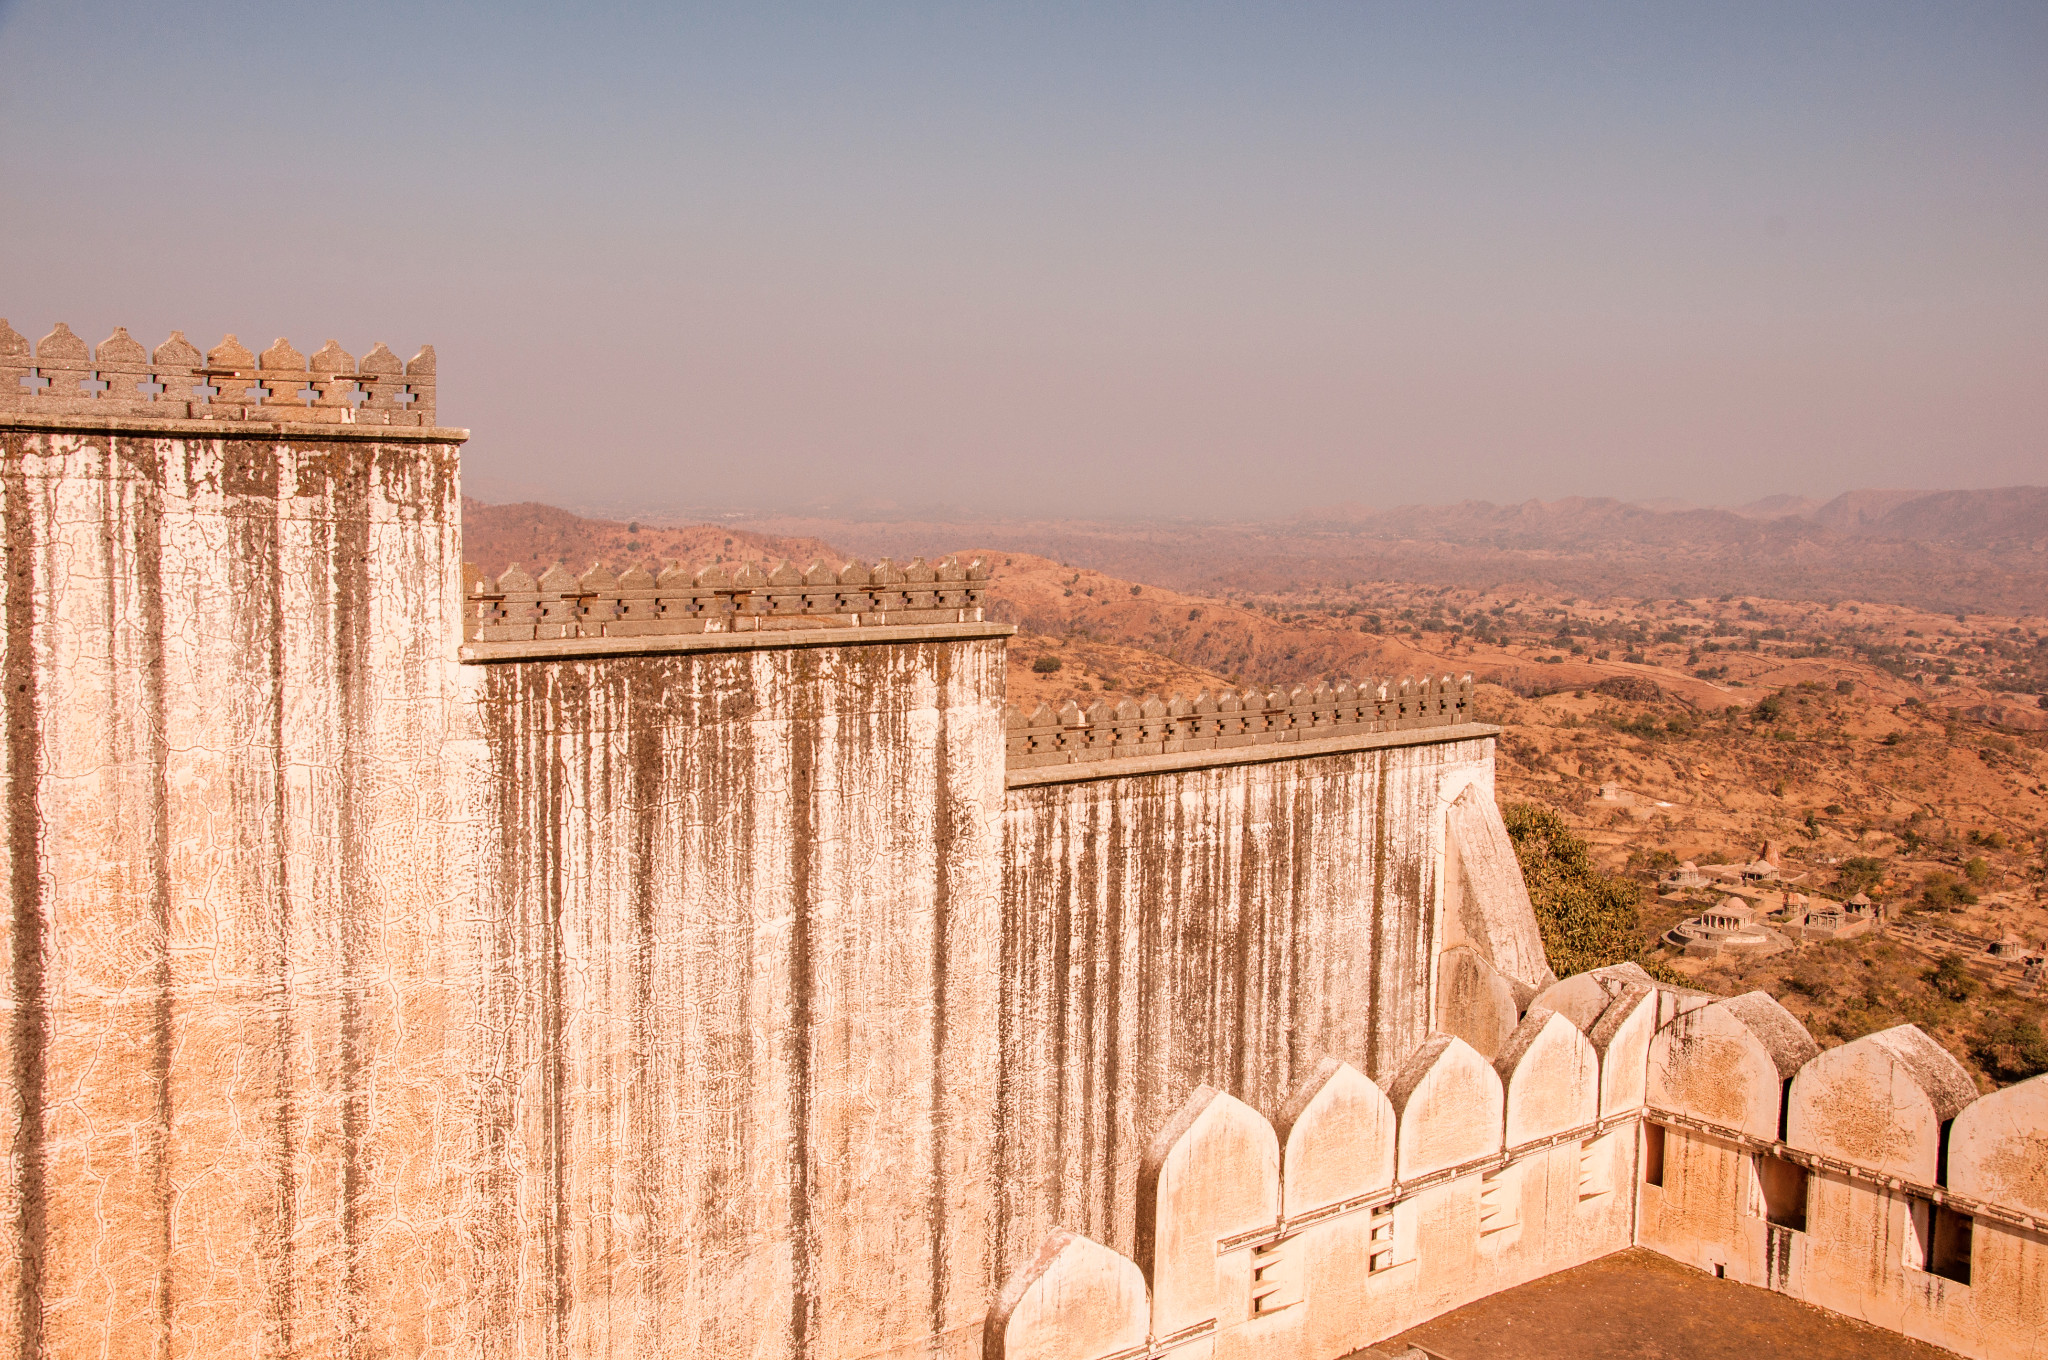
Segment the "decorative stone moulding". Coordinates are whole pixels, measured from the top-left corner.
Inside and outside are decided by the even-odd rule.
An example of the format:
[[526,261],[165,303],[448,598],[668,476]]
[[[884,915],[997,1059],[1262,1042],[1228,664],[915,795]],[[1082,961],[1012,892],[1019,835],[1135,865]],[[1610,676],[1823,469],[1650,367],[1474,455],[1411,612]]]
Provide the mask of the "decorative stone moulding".
[[1252,689],[1203,692],[1191,701],[1178,695],[1098,702],[1084,710],[1071,701],[1056,710],[1044,703],[1028,715],[1012,705],[1007,714],[1007,765],[1011,770],[1084,761],[1194,751],[1463,724],[1472,721],[1473,678],[1469,674],[1394,681],[1367,680],[1270,691]]
[[426,427],[435,426],[435,352],[430,344],[404,362],[379,341],[359,361],[330,339],[308,359],[281,337],[258,357],[231,334],[204,355],[177,330],[151,353],[120,327],[96,347],[89,347],[62,322],[32,347],[0,317],[0,412],[60,416],[135,416],[155,419],[252,421]]
[[928,565],[921,557],[899,566],[886,558],[869,566],[851,562],[836,568],[821,560],[801,569],[786,561],[766,570],[752,563],[720,564],[694,569],[673,562],[656,574],[640,565],[617,575],[601,563],[576,576],[558,563],[537,578],[515,565],[493,580],[469,568],[463,624],[465,643],[644,637],[850,627],[982,622],[988,567],[980,557],[963,564],[950,555]]

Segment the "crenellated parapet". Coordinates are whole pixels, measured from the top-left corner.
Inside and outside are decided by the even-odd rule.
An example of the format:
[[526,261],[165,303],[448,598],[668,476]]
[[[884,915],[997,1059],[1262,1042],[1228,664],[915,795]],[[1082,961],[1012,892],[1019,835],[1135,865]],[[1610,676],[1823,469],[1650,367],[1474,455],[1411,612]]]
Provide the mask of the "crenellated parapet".
[[[2037,1169],[2048,1165],[2048,1076],[1983,1095],[1958,1061],[1918,1027],[1907,1023],[1822,1051],[1797,1020],[1764,992],[1715,1000],[1677,1016],[1655,1036],[1649,1069],[1647,1116],[1668,1130],[1697,1135],[1700,1145],[1783,1164],[1813,1176],[2034,1234],[2048,1233],[2048,1189]],[[1803,1203],[1794,1211],[1765,1215],[1781,1227],[1807,1229],[1809,1216]],[[1667,1139],[1665,1160],[1676,1160]]]
[[429,344],[405,362],[380,342],[358,360],[331,338],[308,358],[281,337],[258,356],[230,334],[204,354],[178,330],[152,352],[119,327],[96,346],[89,346],[61,322],[33,346],[0,317],[0,415],[72,416],[430,427],[436,424],[434,349]]
[[1463,1301],[1629,1245],[1640,1089],[1619,1074],[1645,1062],[1656,1007],[1649,987],[1622,987],[1593,1017],[1604,1046],[1564,1014],[1533,1006],[1506,1050],[1492,1062],[1454,1035],[1432,1035],[1381,1086],[1336,1057],[1325,1057],[1272,1118],[1223,1091],[1199,1086],[1157,1135],[1138,1173],[1135,1262],[1061,1229],[1011,1281],[987,1320],[986,1360],[1108,1360],[1116,1354],[1164,1355],[1195,1344],[1237,1357],[1343,1356]]
[[2048,1356],[2041,1321],[2048,1311],[2048,1204],[2048,1076],[1984,1094],[1954,1057],[1916,1026],[1901,1025],[1822,1051],[1793,1017],[1762,992],[1726,999],[1694,996],[1656,1035],[1649,1058],[1639,1242],[1676,1259],[1980,1357]]
[[1072,700],[1057,708],[1042,703],[1028,715],[1013,705],[1007,713],[1007,765],[1012,770],[1096,760],[1202,751],[1460,725],[1472,721],[1473,678],[1469,675],[1344,682],[1270,691],[1254,688],[1201,693],[1191,700],[1178,695],[1098,702],[1084,709]]
[[1910,1025],[1822,1051],[1793,1016],[1761,992],[1731,999],[1660,987],[1626,966],[1565,980],[1538,996],[1492,1063],[1457,1037],[1432,1035],[1383,1086],[1326,1057],[1274,1120],[1222,1091],[1199,1087],[1159,1133],[1139,1172],[1135,1261],[1062,1230],[1011,1281],[986,1323],[986,1360],[1088,1360],[1164,1355],[1195,1343],[1240,1357],[1340,1356],[1460,1304],[1636,1242],[1729,1277],[1765,1286],[1977,1356],[2048,1354],[2039,1332],[2042,1269],[2048,1266],[2048,1076],[1983,1096],[1947,1051]]
[[494,579],[467,567],[464,625],[465,643],[507,643],[572,639],[627,639],[706,634],[971,623],[982,622],[988,569],[985,560],[947,556],[929,564],[921,557],[899,565],[886,558],[872,564],[814,561],[806,568],[784,561],[767,568],[751,563],[720,563],[694,568],[675,561],[657,571],[639,564],[619,573],[600,563],[577,575],[558,563],[536,578],[516,564]]

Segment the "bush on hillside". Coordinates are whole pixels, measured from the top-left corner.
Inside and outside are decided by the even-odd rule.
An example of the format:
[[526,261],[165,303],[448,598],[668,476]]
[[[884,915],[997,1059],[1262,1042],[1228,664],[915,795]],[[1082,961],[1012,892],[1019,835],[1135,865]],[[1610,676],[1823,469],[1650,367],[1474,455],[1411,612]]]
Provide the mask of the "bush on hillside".
[[1923,881],[1921,901],[1927,909],[1940,910],[1977,903],[1978,897],[1955,876],[1945,871],[1930,872]]
[[1868,856],[1855,856],[1844,860],[1837,868],[1836,879],[1838,890],[1848,897],[1860,892],[1874,897],[1881,895],[1882,887],[1888,875],[1888,866],[1884,860]]
[[1931,984],[1936,992],[1950,1001],[1961,1002],[1970,999],[1979,989],[1979,982],[1969,971],[1962,956],[1954,953],[1945,953],[1938,961],[1935,967],[1924,975],[1924,980]]
[[1615,675],[1603,679],[1593,687],[1594,693],[1633,702],[1655,702],[1663,697],[1663,689],[1647,677],[1635,675]]
[[[1535,804],[1513,803],[1502,811],[1535,911],[1548,963],[1560,978],[1607,965],[1642,960],[1639,912],[1641,886],[1630,878],[1601,871],[1592,863],[1587,844],[1555,811]],[[1660,964],[1642,963],[1647,970],[1667,981],[1677,980]]]
[[2048,1072],[2048,1042],[2036,1020],[2029,1016],[2002,1014],[1987,1017],[1971,1039],[1971,1052],[1986,1072],[2002,1085],[2027,1079]]

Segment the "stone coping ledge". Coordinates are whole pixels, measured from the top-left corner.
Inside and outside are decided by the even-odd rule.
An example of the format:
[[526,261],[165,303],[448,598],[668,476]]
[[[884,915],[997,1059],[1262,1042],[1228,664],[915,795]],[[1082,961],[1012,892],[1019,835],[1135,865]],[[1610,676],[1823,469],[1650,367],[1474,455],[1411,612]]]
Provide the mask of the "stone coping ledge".
[[827,627],[609,638],[573,638],[465,643],[457,655],[466,664],[494,664],[802,648],[1003,639],[1017,631],[1011,624],[971,623],[859,627]]
[[1270,763],[1369,750],[1445,743],[1497,736],[1503,729],[1491,724],[1469,723],[1240,746],[1152,755],[1076,761],[1066,764],[1013,769],[1006,772],[1006,788],[1013,789],[1168,773],[1225,766]]
[[470,438],[467,428],[339,423],[287,422],[232,419],[198,419],[111,415],[64,416],[0,409],[0,429],[61,432],[150,434],[203,439],[259,438],[428,444],[461,444]]

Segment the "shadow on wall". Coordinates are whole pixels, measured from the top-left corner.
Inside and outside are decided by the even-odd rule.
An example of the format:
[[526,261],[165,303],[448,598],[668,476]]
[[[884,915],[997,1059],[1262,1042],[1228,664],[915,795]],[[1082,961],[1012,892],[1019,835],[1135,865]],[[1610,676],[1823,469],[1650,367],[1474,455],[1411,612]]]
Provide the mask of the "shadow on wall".
[[1344,1063],[1326,1058],[1275,1122],[1208,1086],[1197,1089],[1155,1141],[1140,1176],[1137,1260],[1061,1229],[1008,1281],[985,1324],[985,1360],[1094,1360],[1142,1354],[1335,1358],[1470,1301],[1639,1242],[1723,1276],[1776,1290],[1976,1357],[2048,1356],[2040,1328],[2048,1313],[2048,1076],[1981,1098],[1952,1057],[1909,1025],[1822,1054],[1796,1020],[1761,992],[1728,1000],[1656,986],[1630,964],[1565,979],[1538,996],[1490,1064],[1462,1038],[1439,1033],[1420,1047],[1384,1089]]

